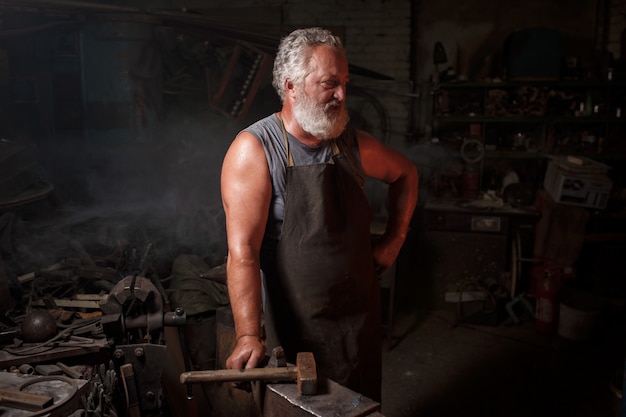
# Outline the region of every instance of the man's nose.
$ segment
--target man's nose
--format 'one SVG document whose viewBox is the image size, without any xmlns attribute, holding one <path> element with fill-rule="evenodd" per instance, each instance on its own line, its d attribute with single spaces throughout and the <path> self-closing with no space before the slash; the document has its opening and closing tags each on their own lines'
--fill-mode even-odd
<svg viewBox="0 0 626 417">
<path fill-rule="evenodd" d="M 344 84 L 340 84 L 334 89 L 333 96 L 334 98 L 341 101 L 345 101 L 346 95 L 346 85 Z"/>
</svg>

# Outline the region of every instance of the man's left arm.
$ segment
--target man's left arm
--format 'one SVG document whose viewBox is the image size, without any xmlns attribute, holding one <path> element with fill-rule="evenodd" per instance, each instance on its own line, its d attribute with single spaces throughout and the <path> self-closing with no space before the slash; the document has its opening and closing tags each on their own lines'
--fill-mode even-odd
<svg viewBox="0 0 626 417">
<path fill-rule="evenodd" d="M 374 260 L 377 272 L 380 275 L 390 267 L 396 259 L 404 243 L 417 201 L 418 193 L 418 175 L 416 166 L 408 158 L 398 151 L 383 144 L 371 135 L 359 131 L 358 137 L 360 156 L 364 171 L 367 176 L 381 181 L 388 184 L 387 206 L 388 218 L 385 233 L 375 241 L 373 249 L 374 253 Z"/>
</svg>

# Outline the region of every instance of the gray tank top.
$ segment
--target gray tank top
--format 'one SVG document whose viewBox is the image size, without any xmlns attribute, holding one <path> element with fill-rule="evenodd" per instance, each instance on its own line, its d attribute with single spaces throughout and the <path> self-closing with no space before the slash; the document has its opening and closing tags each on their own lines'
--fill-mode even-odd
<svg viewBox="0 0 626 417">
<path fill-rule="evenodd" d="M 271 178 L 272 188 L 272 194 L 268 219 L 264 239 L 279 240 L 284 214 L 285 192 L 285 181 L 287 162 L 287 153 L 280 120 L 275 113 L 260 120 L 243 130 L 254 135 L 259 141 L 263 147 L 266 157 Z M 306 165 L 332 162 L 333 150 L 332 141 L 323 141 L 320 145 L 312 147 L 303 144 L 290 134 L 288 134 L 289 146 L 295 165 Z M 360 163 L 359 153 L 355 130 L 349 127 L 337 140 L 338 147 L 346 157 L 352 169 L 352 174 L 360 186 L 364 188 L 364 173 Z"/>
</svg>

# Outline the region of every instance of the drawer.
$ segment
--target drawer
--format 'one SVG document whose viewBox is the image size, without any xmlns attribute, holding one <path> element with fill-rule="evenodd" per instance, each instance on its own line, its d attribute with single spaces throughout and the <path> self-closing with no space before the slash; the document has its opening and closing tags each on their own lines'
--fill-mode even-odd
<svg viewBox="0 0 626 417">
<path fill-rule="evenodd" d="M 508 234 L 508 217 L 499 215 L 468 213 L 460 213 L 437 211 L 427 211 L 425 219 L 425 230 L 430 231 L 470 232 L 485 233 L 495 233 Z"/>
</svg>

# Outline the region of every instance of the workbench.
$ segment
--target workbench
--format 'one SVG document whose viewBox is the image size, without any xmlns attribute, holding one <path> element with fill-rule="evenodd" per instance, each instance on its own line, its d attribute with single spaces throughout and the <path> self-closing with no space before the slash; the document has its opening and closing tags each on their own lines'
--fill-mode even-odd
<svg viewBox="0 0 626 417">
<path fill-rule="evenodd" d="M 513 245 L 519 233 L 525 230 L 533 234 L 533 228 L 540 215 L 533 207 L 514 207 L 508 204 L 479 200 L 432 198 L 426 202 L 423 217 L 423 230 L 418 242 L 417 255 L 419 259 L 420 295 L 419 305 L 437 309 L 454 309 L 464 289 L 470 289 L 476 283 L 487 286 L 499 286 L 512 297 L 520 285 L 518 278 L 510 274 L 513 268 L 512 261 Z"/>
</svg>

